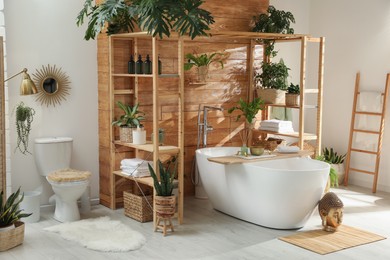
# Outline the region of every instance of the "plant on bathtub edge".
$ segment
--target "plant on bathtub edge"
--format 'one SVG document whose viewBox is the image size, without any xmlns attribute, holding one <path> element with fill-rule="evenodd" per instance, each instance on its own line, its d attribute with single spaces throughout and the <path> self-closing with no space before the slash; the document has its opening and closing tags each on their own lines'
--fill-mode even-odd
<svg viewBox="0 0 390 260">
<path fill-rule="evenodd" d="M 261 98 L 257 97 L 251 101 L 247 102 L 242 99 L 241 97 L 239 101 L 238 100 L 238 105 L 228 109 L 228 113 L 230 114 L 237 110 L 241 111 L 241 114 L 237 115 L 236 120 L 238 122 L 243 115 L 246 119 L 246 126 L 240 134 L 243 144 L 243 146 L 241 150 L 241 155 L 248 155 L 244 153 L 248 153 L 247 148 L 245 149 L 251 136 L 251 132 L 254 127 L 256 120 L 256 116 L 259 111 L 263 109 L 264 109 L 264 102 Z"/>
</svg>

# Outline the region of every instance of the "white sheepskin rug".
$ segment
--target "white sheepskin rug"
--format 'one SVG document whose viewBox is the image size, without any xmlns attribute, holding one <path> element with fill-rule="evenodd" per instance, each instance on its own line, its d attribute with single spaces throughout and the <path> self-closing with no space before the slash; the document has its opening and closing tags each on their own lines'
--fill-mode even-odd
<svg viewBox="0 0 390 260">
<path fill-rule="evenodd" d="M 101 218 L 90 219 L 86 219 L 74 222 L 64 223 L 54 226 L 46 228 L 44 230 L 57 233 L 63 238 L 67 240 L 74 241 L 89 249 L 106 252 L 121 252 L 139 249 L 146 243 L 145 237 L 140 233 L 133 230 L 119 221 L 112 220 L 108 217 L 99 217 Z"/>
</svg>

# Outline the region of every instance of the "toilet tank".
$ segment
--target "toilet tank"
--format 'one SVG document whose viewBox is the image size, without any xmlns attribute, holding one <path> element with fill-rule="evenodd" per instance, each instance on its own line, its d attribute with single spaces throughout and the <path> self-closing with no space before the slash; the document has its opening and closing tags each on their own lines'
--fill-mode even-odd
<svg viewBox="0 0 390 260">
<path fill-rule="evenodd" d="M 45 137 L 43 138 L 36 138 L 34 145 L 34 156 L 36 164 L 39 174 L 46 177 L 49 173 L 60 169 L 69 168 L 70 166 L 71 155 L 73 139 L 69 137 Z"/>
</svg>

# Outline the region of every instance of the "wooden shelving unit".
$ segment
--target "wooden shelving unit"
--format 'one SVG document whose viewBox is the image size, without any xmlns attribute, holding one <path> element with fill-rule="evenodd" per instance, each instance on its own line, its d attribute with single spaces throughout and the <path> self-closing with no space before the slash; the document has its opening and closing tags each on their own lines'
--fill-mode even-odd
<svg viewBox="0 0 390 260">
<path fill-rule="evenodd" d="M 137 145 L 119 141 L 115 127 L 111 127 L 110 135 L 111 179 L 110 177 L 111 197 L 110 207 L 115 210 L 123 201 L 123 187 L 125 182 L 136 182 L 143 185 L 154 187 L 152 177 L 147 177 L 135 178 L 123 173 L 119 169 L 120 161 L 125 158 L 141 157 L 153 162 L 154 169 L 158 169 L 157 162 L 161 155 L 165 154 L 174 155 L 178 155 L 178 168 L 177 179 L 178 192 L 177 215 L 178 223 L 181 224 L 183 220 L 184 155 L 183 102 L 184 85 L 183 74 L 184 62 L 183 40 L 177 37 L 174 41 L 177 46 L 177 60 L 178 68 L 176 73 L 164 74 L 157 75 L 158 68 L 159 46 L 160 40 L 145 33 L 130 33 L 124 34 L 113 35 L 109 37 L 110 98 L 111 122 L 116 116 L 115 103 L 119 100 L 132 104 L 138 103 L 146 89 L 151 89 L 151 103 L 152 108 L 146 116 L 152 119 L 146 133 L 152 133 L 152 140 L 143 145 Z M 177 141 L 175 145 L 159 145 L 158 138 L 160 107 L 160 101 L 162 97 L 175 98 L 177 101 Z M 145 48 L 144 44 L 146 41 L 150 45 L 150 49 L 153 74 L 127 74 L 127 63 L 122 55 L 127 54 L 137 54 L 140 48 Z M 177 79 L 176 91 L 160 89 L 160 79 Z M 156 217 L 154 217 L 154 222 L 156 225 Z M 142 47 L 138 42 L 142 41 Z"/>
</svg>

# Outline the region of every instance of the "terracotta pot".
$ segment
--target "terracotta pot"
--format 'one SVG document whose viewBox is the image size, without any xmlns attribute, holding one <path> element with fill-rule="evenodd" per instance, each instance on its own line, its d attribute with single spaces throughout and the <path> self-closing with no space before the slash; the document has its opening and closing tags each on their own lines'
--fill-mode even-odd
<svg viewBox="0 0 390 260">
<path fill-rule="evenodd" d="M 155 208 L 157 216 L 163 218 L 173 217 L 176 211 L 176 196 L 172 195 L 174 196 L 155 196 Z"/>
</svg>

